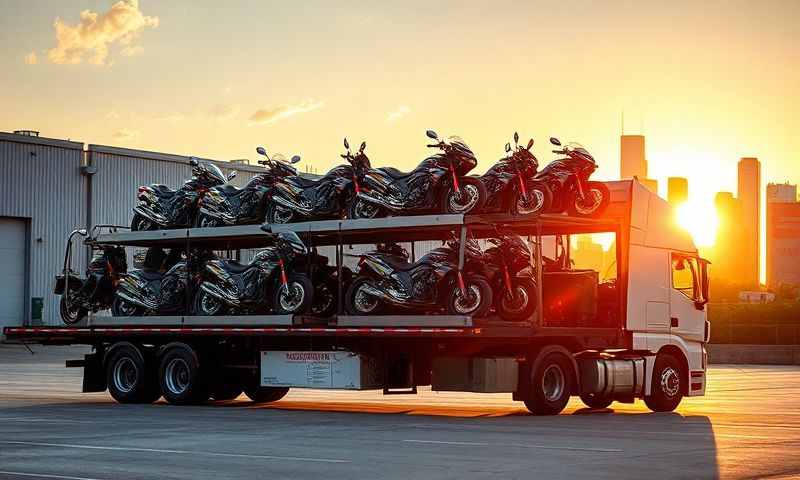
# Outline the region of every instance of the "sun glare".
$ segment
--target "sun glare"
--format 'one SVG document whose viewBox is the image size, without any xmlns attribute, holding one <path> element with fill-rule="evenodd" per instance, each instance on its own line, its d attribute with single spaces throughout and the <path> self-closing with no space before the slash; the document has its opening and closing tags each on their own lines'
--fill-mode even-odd
<svg viewBox="0 0 800 480">
<path fill-rule="evenodd" d="M 719 223 L 716 211 L 713 206 L 695 202 L 689 201 L 678 206 L 676 210 L 676 218 L 679 225 L 690 233 L 695 243 L 699 247 L 708 247 L 714 244 L 716 234 Z"/>
</svg>

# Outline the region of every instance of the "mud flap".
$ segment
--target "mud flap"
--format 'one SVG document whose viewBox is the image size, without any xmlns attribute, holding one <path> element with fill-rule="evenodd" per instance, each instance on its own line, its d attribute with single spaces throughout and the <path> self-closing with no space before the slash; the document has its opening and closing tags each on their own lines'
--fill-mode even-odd
<svg viewBox="0 0 800 480">
<path fill-rule="evenodd" d="M 86 354 L 84 358 L 83 365 L 84 370 L 82 391 L 83 393 L 98 392 L 102 392 L 107 389 L 105 372 L 103 367 L 102 356 L 97 353 L 90 354 Z"/>
</svg>

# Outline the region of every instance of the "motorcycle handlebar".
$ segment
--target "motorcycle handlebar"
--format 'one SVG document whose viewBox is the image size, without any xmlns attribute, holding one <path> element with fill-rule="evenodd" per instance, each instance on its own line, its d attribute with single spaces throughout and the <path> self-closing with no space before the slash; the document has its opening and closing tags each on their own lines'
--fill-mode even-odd
<svg viewBox="0 0 800 480">
<path fill-rule="evenodd" d="M 440 144 L 428 144 L 427 147 L 430 148 L 436 148 L 440 147 Z"/>
</svg>

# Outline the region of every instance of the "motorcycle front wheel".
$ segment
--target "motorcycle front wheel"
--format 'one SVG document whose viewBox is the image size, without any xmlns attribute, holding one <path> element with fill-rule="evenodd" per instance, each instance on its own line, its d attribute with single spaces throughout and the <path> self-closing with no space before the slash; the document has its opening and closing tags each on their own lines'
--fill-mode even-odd
<svg viewBox="0 0 800 480">
<path fill-rule="evenodd" d="M 483 207 L 486 201 L 487 195 L 486 188 L 479 178 L 469 177 L 464 177 L 459 180 L 459 192 L 455 190 L 454 186 L 450 185 L 444 189 L 440 204 L 444 213 L 451 214 L 459 214 L 478 213 Z"/>
<path fill-rule="evenodd" d="M 59 303 L 59 311 L 62 321 L 67 325 L 73 325 L 81 321 L 88 314 L 88 310 L 79 306 L 71 305 L 66 296 L 62 296 Z"/>
<path fill-rule="evenodd" d="M 294 212 L 289 208 L 278 205 L 274 203 L 270 203 L 267 207 L 266 211 L 265 220 L 267 223 L 274 224 L 284 224 L 291 223 L 294 219 Z"/>
<path fill-rule="evenodd" d="M 347 211 L 347 219 L 364 219 L 379 218 L 385 216 L 383 209 L 377 205 L 367 202 L 360 198 L 356 197 L 349 205 Z"/>
<path fill-rule="evenodd" d="M 513 279 L 510 293 L 506 288 L 502 288 L 496 293 L 495 307 L 499 316 L 508 321 L 523 321 L 531 318 L 536 308 L 537 302 L 536 289 L 536 285 L 533 281 L 525 279 Z"/>
<path fill-rule="evenodd" d="M 279 284 L 274 295 L 274 309 L 277 314 L 300 314 L 308 312 L 313 302 L 313 286 L 311 281 L 307 276 L 300 274 L 294 274 L 289 276 L 285 285 Z"/>
<path fill-rule="evenodd" d="M 217 219 L 209 215 L 205 214 L 201 212 L 198 212 L 194 224 L 195 227 L 200 228 L 211 228 L 215 227 L 222 226 L 222 223 Z"/>
<path fill-rule="evenodd" d="M 585 197 L 582 201 L 577 195 L 574 195 L 568 206 L 568 214 L 574 216 L 591 217 L 595 217 L 600 215 L 604 212 L 610 201 L 610 192 L 607 186 L 601 182 L 587 182 Z"/>
<path fill-rule="evenodd" d="M 535 215 L 547 212 L 550 208 L 552 203 L 552 194 L 548 186 L 543 183 L 536 182 L 527 186 L 527 195 L 525 196 L 520 192 L 518 192 L 512 205 L 512 214 L 523 215 Z"/>
<path fill-rule="evenodd" d="M 145 313 L 143 309 L 117 296 L 114 297 L 111 307 L 112 316 L 119 317 L 141 316 Z"/>
<path fill-rule="evenodd" d="M 145 231 L 158 230 L 158 225 L 143 216 L 137 213 L 135 213 L 132 219 L 131 224 L 131 231 Z"/>
<path fill-rule="evenodd" d="M 480 317 L 485 316 L 492 304 L 492 290 L 488 282 L 484 279 L 480 277 L 466 277 L 464 283 L 464 293 L 456 283 L 448 297 L 448 313 L 455 315 L 468 315 L 476 317 Z"/>
</svg>

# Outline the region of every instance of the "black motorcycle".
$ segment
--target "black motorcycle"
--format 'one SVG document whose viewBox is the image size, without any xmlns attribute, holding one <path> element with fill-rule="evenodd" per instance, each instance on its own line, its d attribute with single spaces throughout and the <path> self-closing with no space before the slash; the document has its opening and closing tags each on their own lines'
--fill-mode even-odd
<svg viewBox="0 0 800 480">
<path fill-rule="evenodd" d="M 313 302 L 314 286 L 306 274 L 295 271 L 291 268 L 300 257 L 306 255 L 307 249 L 295 233 L 287 232 L 276 235 L 275 245 L 262 249 L 256 253 L 250 263 L 245 265 L 234 261 L 214 260 L 207 262 L 201 275 L 203 280 L 194 299 L 193 311 L 195 315 L 222 315 L 228 313 L 256 313 L 299 314 L 308 312 Z"/>
<path fill-rule="evenodd" d="M 500 160 L 479 178 L 486 188 L 488 195 L 482 212 L 489 213 L 535 214 L 545 212 L 549 207 L 552 195 L 548 187 L 544 183 L 532 181 L 539 167 L 538 161 L 531 151 L 534 142 L 532 138 L 525 147 L 518 144 L 519 136 L 515 131 L 514 136 L 515 145 L 513 151 L 509 142 L 505 146 L 507 157 Z"/>
<path fill-rule="evenodd" d="M 339 269 L 334 265 L 329 265 L 328 257 L 318 254 L 315 249 L 309 255 L 297 257 L 292 266 L 293 271 L 306 273 L 311 278 L 314 288 L 313 302 L 309 313 L 314 316 L 321 317 L 329 317 L 337 313 L 339 294 Z M 352 280 L 353 272 L 344 265 L 341 270 L 342 280 L 342 291 L 344 295 Z"/>
<path fill-rule="evenodd" d="M 428 130 L 426 135 L 437 142 L 428 146 L 443 151 L 424 160 L 411 172 L 406 173 L 390 167 L 367 170 L 360 184 L 356 197 L 348 209 L 348 217 L 353 219 L 364 218 L 375 218 L 388 215 L 415 215 L 427 213 L 442 213 L 463 214 L 480 211 L 486 199 L 486 189 L 478 178 L 465 176 L 478 164 L 474 154 L 460 138 L 456 137 L 440 140 L 434 131 Z"/>
<path fill-rule="evenodd" d="M 246 185 L 241 188 L 228 184 L 210 188 L 199 201 L 199 209 L 196 220 L 195 225 L 199 227 L 214 227 L 218 226 L 254 224 L 263 222 L 266 214 L 270 192 L 278 179 L 297 175 L 296 169 L 291 165 L 301 161 L 299 156 L 292 157 L 291 164 L 286 162 L 280 154 L 274 154 L 271 159 L 263 147 L 258 147 L 257 152 L 267 158 L 257 162 L 266 167 L 266 171 L 253 176 Z"/>
<path fill-rule="evenodd" d="M 193 250 L 188 259 L 182 249 L 170 249 L 168 253 L 157 247 L 148 249 L 143 268 L 131 271 L 120 277 L 112 306 L 112 315 L 124 317 L 162 314 L 167 315 L 186 314 L 189 293 L 197 290 L 197 270 L 207 261 L 216 257 L 209 250 Z"/>
<path fill-rule="evenodd" d="M 271 198 L 266 210 L 266 223 L 290 223 L 295 221 L 344 218 L 348 207 L 359 188 L 358 180 L 370 167 L 370 161 L 364 152 L 367 143 L 363 142 L 355 155 L 351 153 L 349 143 L 345 137 L 344 145 L 347 150 L 341 157 L 347 160 L 349 164 L 336 166 L 324 176 L 315 180 L 296 175 L 282 177 L 275 182 Z"/>
<path fill-rule="evenodd" d="M 594 159 L 583 146 L 576 143 L 569 143 L 561 149 L 552 151 L 567 157 L 552 161 L 534 177 L 534 181 L 541 182 L 548 186 L 553 195 L 552 202 L 549 211 L 555 213 L 567 212 L 571 215 L 590 217 L 601 215 L 610 202 L 610 193 L 608 188 L 604 183 L 589 181 L 590 175 L 598 168 Z M 556 138 L 551 137 L 550 141 L 553 145 L 561 146 L 561 142 Z"/>
<path fill-rule="evenodd" d="M 210 188 L 224 184 L 237 174 L 233 172 L 226 177 L 216 165 L 208 162 L 200 162 L 195 158 L 191 158 L 189 162 L 192 168 L 192 178 L 188 180 L 177 190 L 172 190 L 161 184 L 153 184 L 149 186 L 139 186 L 138 191 L 138 204 L 133 208 L 134 214 L 131 224 L 131 230 L 138 231 L 190 227 L 194 225 L 199 201 Z"/>
<path fill-rule="evenodd" d="M 360 259 L 358 274 L 347 291 L 345 305 L 348 312 L 353 315 L 375 315 L 393 309 L 425 313 L 446 310 L 449 314 L 484 316 L 492 304 L 492 290 L 486 278 L 470 267 L 471 261 L 481 262 L 482 254 L 476 241 L 470 240 L 465 246 L 465 267 L 463 272 L 458 270 L 458 241 L 451 241 L 445 246 L 434 249 L 415 262 L 408 262 L 408 255 L 382 249 L 363 254 Z"/>
<path fill-rule="evenodd" d="M 494 246 L 488 248 L 484 251 L 485 267 L 487 271 L 487 276 L 493 290 L 494 306 L 498 315 L 507 321 L 518 321 L 530 319 L 537 307 L 537 289 L 531 266 L 531 252 L 527 242 L 518 235 L 506 232 L 500 232 L 497 237 L 486 240 Z"/>
<path fill-rule="evenodd" d="M 94 253 L 86 272 L 86 277 L 82 278 L 70 268 L 73 237 L 79 235 L 86 237 L 88 232 L 84 229 L 72 231 L 68 238 L 62 275 L 56 276 L 54 294 L 62 296 L 59 303 L 59 311 L 62 321 L 68 325 L 76 324 L 89 313 L 110 308 L 114 297 L 114 288 L 120 275 L 127 271 L 127 261 L 124 248 L 106 245 L 92 247 Z"/>
</svg>

